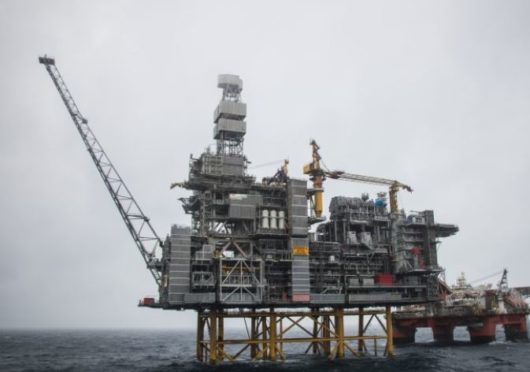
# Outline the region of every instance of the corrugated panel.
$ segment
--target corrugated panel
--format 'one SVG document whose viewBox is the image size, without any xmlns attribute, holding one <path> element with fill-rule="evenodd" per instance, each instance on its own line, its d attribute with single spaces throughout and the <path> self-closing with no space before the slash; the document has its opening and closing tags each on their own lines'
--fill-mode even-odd
<svg viewBox="0 0 530 372">
<path fill-rule="evenodd" d="M 308 239 L 305 237 L 291 237 L 290 242 L 290 247 L 292 250 L 292 247 L 297 246 L 308 246 Z"/>
<path fill-rule="evenodd" d="M 215 301 L 215 293 L 211 292 L 207 292 L 209 293 L 190 293 L 184 294 L 184 298 L 183 299 L 186 304 L 197 304 L 214 303 Z"/>
<path fill-rule="evenodd" d="M 320 304 L 344 304 L 345 300 L 345 295 L 343 294 L 318 294 L 312 293 L 311 296 L 311 303 Z"/>
<path fill-rule="evenodd" d="M 291 179 L 288 184 L 288 196 L 287 200 L 288 208 L 287 217 L 289 229 L 289 234 L 297 236 L 306 236 L 308 231 L 307 210 L 307 182 L 304 180 Z"/>
<path fill-rule="evenodd" d="M 170 304 L 182 304 L 184 300 L 184 294 L 190 292 L 190 257 L 191 241 L 190 236 L 191 232 L 190 228 L 184 227 L 173 226 L 171 230 L 170 243 L 170 260 L 168 276 L 168 300 Z"/>
<path fill-rule="evenodd" d="M 303 227 L 307 229 L 308 225 L 308 223 L 307 216 L 292 216 L 289 218 L 291 226 L 296 228 Z"/>
<path fill-rule="evenodd" d="M 250 219 L 252 220 L 256 218 L 256 207 L 253 205 L 248 205 L 230 204 L 229 211 L 229 216 L 230 218 L 239 219 Z"/>
<path fill-rule="evenodd" d="M 301 206 L 295 205 L 291 205 L 290 212 L 292 216 L 303 216 L 307 221 L 307 206 L 305 205 L 299 205 Z"/>
<path fill-rule="evenodd" d="M 233 156 L 225 155 L 221 155 L 220 157 L 223 163 L 226 164 L 239 165 L 243 165 L 245 161 L 243 156 Z"/>
<path fill-rule="evenodd" d="M 307 234 L 307 227 L 291 227 L 290 229 L 290 233 L 293 235 L 302 235 Z"/>
<path fill-rule="evenodd" d="M 291 263 L 291 289 L 293 294 L 309 294 L 310 290 L 310 283 L 309 260 L 309 256 L 303 256 L 293 255 Z M 308 247 L 308 239 L 300 237 L 291 237 L 289 244 L 292 252 L 295 247 Z"/>
<path fill-rule="evenodd" d="M 182 294 L 170 293 L 168 296 L 168 302 L 171 304 L 180 304 L 184 303 L 184 294 Z"/>
<path fill-rule="evenodd" d="M 253 304 L 257 303 L 256 299 L 251 294 L 247 293 L 236 292 L 225 298 L 220 299 L 221 303 L 232 304 Z"/>
<path fill-rule="evenodd" d="M 348 295 L 348 303 L 358 303 L 362 302 L 362 303 L 385 302 L 389 302 L 403 299 L 399 293 L 372 293 L 370 294 L 352 294 Z"/>
<path fill-rule="evenodd" d="M 222 175 L 243 176 L 244 174 L 244 160 L 242 157 L 230 156 L 223 156 L 221 160 L 222 162 Z"/>
<path fill-rule="evenodd" d="M 226 119 L 219 119 L 217 123 L 215 124 L 214 129 L 214 138 L 219 139 L 222 132 L 225 138 L 239 138 L 243 136 L 246 132 L 246 123 L 245 121 Z"/>
<path fill-rule="evenodd" d="M 305 194 L 302 194 L 298 195 L 290 195 L 288 196 L 288 200 L 289 204 L 294 205 L 298 205 L 302 206 L 303 205 L 307 205 L 307 198 Z"/>
<path fill-rule="evenodd" d="M 292 263 L 292 268 L 293 270 L 298 269 L 304 270 L 309 268 L 309 261 L 307 260 L 302 261 L 299 256 L 297 256 L 293 258 Z"/>
</svg>

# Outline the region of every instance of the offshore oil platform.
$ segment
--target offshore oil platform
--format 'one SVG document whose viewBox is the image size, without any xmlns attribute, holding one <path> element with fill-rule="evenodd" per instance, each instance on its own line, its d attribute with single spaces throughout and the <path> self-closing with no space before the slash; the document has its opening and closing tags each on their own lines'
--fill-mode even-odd
<svg viewBox="0 0 530 372">
<path fill-rule="evenodd" d="M 164 241 L 160 238 L 130 192 L 79 110 L 52 58 L 45 56 L 39 58 L 51 77 L 101 176 L 158 287 L 159 298 L 143 298 L 139 306 L 172 310 L 197 310 L 196 356 L 199 360 L 212 363 L 228 360 L 232 361 L 247 353 L 252 361 L 285 359 L 284 343 L 307 343 L 307 350 L 333 358 L 343 358 L 345 354 L 362 355 L 369 352 L 367 345 L 373 343 L 376 353 L 378 340 L 384 341 L 384 355 L 393 355 L 393 334 L 392 307 L 437 302 L 446 285 L 439 278 L 442 269 L 437 262 L 437 247 L 440 239 L 458 232 L 457 225 L 437 223 L 431 210 L 407 214 L 398 208 L 397 193 L 402 189 L 412 191 L 411 187 L 395 180 L 365 176 L 327 169 L 321 161 L 318 143 L 311 141 L 312 159 L 303 169 L 309 180 L 293 178 L 289 175 L 286 161 L 276 173 L 259 181 L 247 172 L 248 160 L 244 154 L 243 145 L 247 129 L 246 104 L 241 101 L 242 80 L 236 75 L 220 75 L 217 82 L 223 94 L 213 116 L 213 135 L 217 147 L 190 158 L 188 179 L 170 186 L 189 190 L 189 196 L 180 199 L 185 212 L 191 216 L 191 226 L 173 226 Z M 372 200 L 367 193 L 358 197 L 336 196 L 330 200 L 328 220 L 323 215 L 323 182 L 328 178 L 388 186 L 388 195 L 382 191 Z M 225 339 L 224 322 L 229 319 L 239 319 L 245 323 L 248 337 Z M 358 328 L 354 334 L 348 334 L 344 319 L 356 316 Z M 368 326 L 380 324 L 384 336 L 366 333 Z"/>
</svg>

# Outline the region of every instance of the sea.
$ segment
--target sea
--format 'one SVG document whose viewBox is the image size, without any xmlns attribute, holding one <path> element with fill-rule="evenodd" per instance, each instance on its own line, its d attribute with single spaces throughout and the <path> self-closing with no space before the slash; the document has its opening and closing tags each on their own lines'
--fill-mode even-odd
<svg viewBox="0 0 530 372">
<path fill-rule="evenodd" d="M 236 363 L 225 362 L 215 366 L 206 365 L 195 360 L 195 332 L 184 330 L 0 330 L 0 371 L 190 371 L 302 371 L 306 372 L 339 371 L 376 371 L 380 372 L 391 371 L 530 371 L 530 342 L 506 342 L 501 327 L 497 332 L 497 341 L 484 345 L 471 345 L 466 330 L 457 328 L 455 332 L 456 343 L 449 345 L 439 345 L 432 341 L 432 333 L 426 329 L 419 329 L 416 335 L 417 344 L 396 348 L 394 358 L 371 355 L 360 358 L 349 356 L 342 360 L 329 361 L 322 356 L 304 353 L 305 345 L 285 346 L 286 360 L 278 362 L 253 362 L 245 358 Z"/>
</svg>

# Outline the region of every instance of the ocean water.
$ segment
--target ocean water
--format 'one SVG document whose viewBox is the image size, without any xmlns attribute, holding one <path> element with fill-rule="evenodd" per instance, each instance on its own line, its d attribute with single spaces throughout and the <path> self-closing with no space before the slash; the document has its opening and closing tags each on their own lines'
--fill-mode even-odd
<svg viewBox="0 0 530 372">
<path fill-rule="evenodd" d="M 322 357 L 303 354 L 305 348 L 301 344 L 284 350 L 289 353 L 286 361 L 278 362 L 257 362 L 243 361 L 235 363 L 226 362 L 217 366 L 209 366 L 195 361 L 195 334 L 189 331 L 109 330 L 38 330 L 0 331 L 0 371 L 190 371 L 297 371 L 302 370 L 306 372 L 335 371 L 483 371 L 530 371 L 530 343 L 526 342 L 513 343 L 504 341 L 504 335 L 500 328 L 497 333 L 497 341 L 486 345 L 471 345 L 465 342 L 468 337 L 464 329 L 455 330 L 456 345 L 440 346 L 432 342 L 432 334 L 427 330 L 419 330 L 416 337 L 418 344 L 396 348 L 396 356 L 390 360 L 382 357 L 347 358 L 343 360 L 328 361 Z"/>
</svg>

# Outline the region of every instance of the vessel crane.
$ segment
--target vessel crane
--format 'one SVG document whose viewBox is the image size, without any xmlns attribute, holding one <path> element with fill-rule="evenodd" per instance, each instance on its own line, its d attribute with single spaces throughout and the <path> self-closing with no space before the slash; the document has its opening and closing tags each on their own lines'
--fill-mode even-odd
<svg viewBox="0 0 530 372">
<path fill-rule="evenodd" d="M 57 89 L 97 169 L 119 212 L 147 266 L 158 285 L 160 284 L 161 276 L 160 272 L 162 264 L 157 255 L 158 251 L 162 246 L 162 242 L 152 226 L 149 219 L 141 209 L 99 142 L 88 124 L 88 120 L 81 114 L 56 65 L 54 59 L 46 56 L 40 57 L 38 62 L 44 65 Z"/>
<path fill-rule="evenodd" d="M 390 212 L 397 213 L 398 209 L 397 195 L 400 188 L 411 192 L 413 191 L 411 187 L 396 180 L 377 177 L 359 175 L 337 170 L 331 171 L 326 168 L 324 164 L 320 164 L 322 159 L 318 151 L 320 148 L 315 140 L 311 140 L 310 144 L 312 148 L 312 162 L 304 166 L 304 174 L 308 174 L 313 184 L 313 195 L 314 193 L 313 204 L 314 212 L 316 217 L 321 217 L 323 202 L 323 188 L 322 190 L 323 181 L 327 178 L 336 179 L 380 185 L 384 185 L 389 186 Z"/>
<path fill-rule="evenodd" d="M 471 281 L 468 281 L 468 284 L 473 284 L 482 282 L 493 277 L 497 277 L 499 275 L 504 274 L 505 269 L 502 270 L 498 271 L 482 277 L 475 279 Z"/>
</svg>

